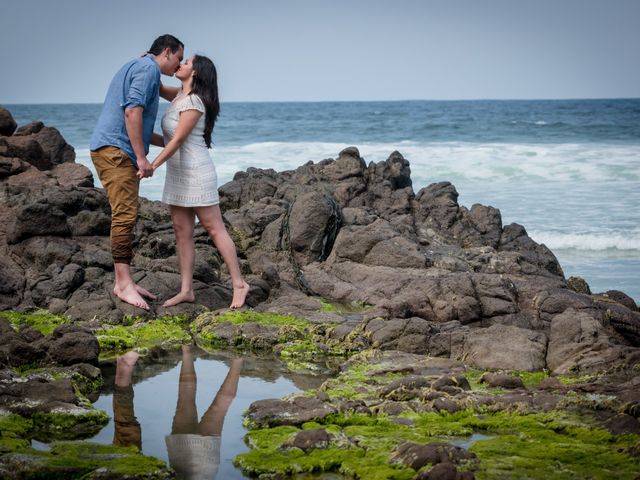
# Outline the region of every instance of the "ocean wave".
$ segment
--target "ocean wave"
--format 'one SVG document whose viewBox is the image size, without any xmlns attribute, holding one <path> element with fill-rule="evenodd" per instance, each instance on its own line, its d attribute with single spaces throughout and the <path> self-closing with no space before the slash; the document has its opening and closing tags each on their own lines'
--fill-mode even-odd
<svg viewBox="0 0 640 480">
<path fill-rule="evenodd" d="M 396 149 L 410 162 L 415 181 L 430 183 L 434 177 L 455 181 L 461 179 L 494 181 L 527 180 L 538 180 L 584 182 L 640 181 L 640 173 L 636 166 L 640 155 L 640 145 L 580 144 L 513 144 L 491 143 L 449 142 L 424 143 L 407 140 L 393 143 L 365 143 L 356 145 L 365 160 L 377 162 L 384 160 Z M 214 157 L 227 167 L 237 170 L 253 166 L 262 168 L 291 169 L 310 161 L 316 162 L 329 157 L 335 158 L 342 149 L 351 145 L 340 143 L 316 142 L 262 142 L 239 146 L 221 146 L 214 151 Z"/>
<path fill-rule="evenodd" d="M 419 188 L 435 181 L 509 182 L 514 181 L 521 183 L 545 181 L 554 182 L 640 182 L 640 171 L 637 167 L 640 156 L 640 145 L 626 144 L 527 144 L 448 142 L 427 143 L 404 140 L 391 143 L 363 143 L 355 145 L 366 162 L 377 162 L 386 160 L 393 151 L 398 150 L 410 163 L 414 185 Z M 237 171 L 243 171 L 250 167 L 280 170 L 293 169 L 310 161 L 317 162 L 327 158 L 336 158 L 341 150 L 352 145 L 347 143 L 327 142 L 279 142 L 272 141 L 237 145 L 222 145 L 214 147 L 212 154 L 221 181 L 229 181 Z M 77 150 L 78 157 L 89 160 L 88 150 Z M 154 157 L 159 150 L 151 148 L 150 157 Z"/>
<path fill-rule="evenodd" d="M 543 243 L 552 250 L 562 250 L 601 251 L 612 250 L 627 251 L 627 253 L 640 253 L 640 231 L 622 232 L 582 233 L 574 234 L 553 232 L 533 231 L 528 233 L 532 239 L 539 243 Z"/>
</svg>

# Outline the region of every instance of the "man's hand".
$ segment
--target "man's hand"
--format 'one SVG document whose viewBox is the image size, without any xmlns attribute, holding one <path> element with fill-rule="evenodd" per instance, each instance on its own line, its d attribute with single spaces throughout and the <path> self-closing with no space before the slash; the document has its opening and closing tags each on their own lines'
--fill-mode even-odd
<svg viewBox="0 0 640 480">
<path fill-rule="evenodd" d="M 138 158 L 137 162 L 139 170 L 138 169 L 137 175 L 140 179 L 154 176 L 153 175 L 154 171 L 151 165 L 146 158 Z"/>
</svg>

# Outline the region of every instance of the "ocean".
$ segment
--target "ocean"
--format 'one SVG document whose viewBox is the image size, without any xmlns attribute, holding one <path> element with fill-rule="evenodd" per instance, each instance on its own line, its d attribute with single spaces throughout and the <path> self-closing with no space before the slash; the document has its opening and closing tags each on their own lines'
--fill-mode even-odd
<svg viewBox="0 0 640 480">
<path fill-rule="evenodd" d="M 459 204 L 471 207 L 475 202 L 500 208 L 504 224 L 515 222 L 523 225 L 533 239 L 548 246 L 557 256 L 567 277 L 577 275 L 586 279 L 594 293 L 614 289 L 621 290 L 640 302 L 640 99 L 604 99 L 600 100 L 332 102 L 224 103 L 214 134 L 213 156 L 221 185 L 231 180 L 235 172 L 252 167 L 280 170 L 293 169 L 307 162 L 333 158 L 346 146 L 356 146 L 367 163 L 385 160 L 395 149 L 410 161 L 414 191 L 435 182 L 451 181 L 459 191 Z M 77 160 L 93 170 L 88 150 L 91 133 L 102 106 L 98 104 L 6 105 L 20 126 L 35 119 L 57 128 L 76 151 Z M 161 196 L 165 173 L 162 169 L 141 184 L 141 195 L 157 201 Z M 156 129 L 160 132 L 159 119 L 167 103 L 162 103 Z M 160 150 L 154 147 L 149 155 L 152 159 Z"/>
</svg>

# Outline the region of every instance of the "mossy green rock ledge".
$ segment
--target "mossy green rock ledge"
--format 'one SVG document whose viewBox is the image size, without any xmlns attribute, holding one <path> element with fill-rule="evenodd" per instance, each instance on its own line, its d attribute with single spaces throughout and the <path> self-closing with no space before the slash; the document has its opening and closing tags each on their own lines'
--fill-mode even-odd
<svg viewBox="0 0 640 480">
<path fill-rule="evenodd" d="M 262 478 L 294 478 L 298 475 L 327 473 L 342 478 L 393 479 L 435 478 L 445 470 L 461 478 L 497 479 L 506 478 L 557 479 L 635 479 L 640 471 L 640 436 L 631 429 L 614 432 L 610 420 L 627 416 L 630 426 L 638 421 L 629 413 L 629 404 L 612 395 L 595 394 L 593 384 L 582 384 L 580 379 L 561 380 L 544 373 L 503 372 L 499 374 L 517 376 L 520 381 L 506 382 L 511 388 L 494 387 L 483 379 L 483 371 L 469 370 L 457 361 L 391 351 L 367 351 L 352 357 L 337 377 L 328 380 L 318 389 L 281 400 L 265 400 L 253 403 L 246 414 L 245 424 L 250 430 L 245 439 L 252 451 L 237 456 L 234 463 L 248 476 Z"/>
</svg>

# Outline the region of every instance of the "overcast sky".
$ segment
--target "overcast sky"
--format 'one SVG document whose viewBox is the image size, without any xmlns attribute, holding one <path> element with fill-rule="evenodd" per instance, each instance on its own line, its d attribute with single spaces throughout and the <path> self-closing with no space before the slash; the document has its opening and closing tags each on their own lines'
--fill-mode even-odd
<svg viewBox="0 0 640 480">
<path fill-rule="evenodd" d="M 218 68 L 222 101 L 316 101 L 335 100 L 583 98 L 640 97 L 640 0 L 444 0 L 440 1 L 386 0 L 238 0 L 234 1 L 160 0 L 0 0 L 0 103 L 34 103 L 101 102 L 111 77 L 122 64 L 148 49 L 155 36 L 171 32 L 186 44 L 186 54 L 200 53 L 212 57 Z M 175 79 L 162 78 L 168 83 L 176 83 Z"/>
</svg>

